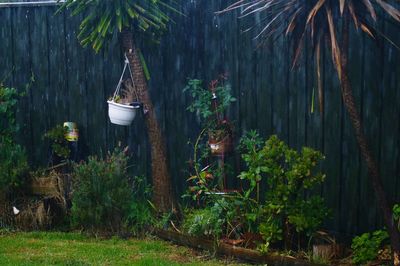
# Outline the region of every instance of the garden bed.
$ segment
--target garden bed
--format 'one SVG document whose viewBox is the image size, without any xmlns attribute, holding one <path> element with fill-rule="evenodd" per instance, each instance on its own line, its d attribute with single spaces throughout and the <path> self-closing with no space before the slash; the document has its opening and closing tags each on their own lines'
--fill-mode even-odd
<svg viewBox="0 0 400 266">
<path fill-rule="evenodd" d="M 180 245 L 206 250 L 211 252 L 215 252 L 216 254 L 225 256 L 234 257 L 241 260 L 248 261 L 254 263 L 260 263 L 269 265 L 282 266 L 289 266 L 293 265 L 302 266 L 316 266 L 321 265 L 298 259 L 290 256 L 277 255 L 273 254 L 264 254 L 258 251 L 250 249 L 239 247 L 221 242 L 218 243 L 218 246 L 215 245 L 214 241 L 208 239 L 196 237 L 191 236 L 186 234 L 180 233 L 174 231 L 159 229 L 155 229 L 155 234 L 162 239 L 170 241 Z"/>
</svg>

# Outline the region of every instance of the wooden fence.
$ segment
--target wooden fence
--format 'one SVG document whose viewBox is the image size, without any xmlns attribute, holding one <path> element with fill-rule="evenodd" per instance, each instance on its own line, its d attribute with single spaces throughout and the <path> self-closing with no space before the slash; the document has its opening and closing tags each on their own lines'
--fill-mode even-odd
<svg viewBox="0 0 400 266">
<path fill-rule="evenodd" d="M 235 122 L 237 137 L 246 130 L 258 129 L 264 138 L 274 133 L 297 149 L 305 145 L 319 149 L 327 156 L 321 168 L 327 173 L 327 181 L 316 191 L 326 198 L 327 204 L 333 209 L 332 218 L 325 224 L 328 228 L 349 234 L 362 232 L 381 226 L 381 216 L 375 205 L 375 198 L 347 115 L 343 106 L 337 79 L 332 67 L 329 52 L 323 55 L 323 76 L 325 112 L 320 114 L 316 100 L 315 112 L 311 112 L 313 92 L 316 87 L 315 69 L 311 65 L 313 57 L 307 54 L 302 58 L 299 69 L 290 71 L 291 44 L 283 39 L 268 43 L 258 50 L 252 34 L 241 32 L 249 22 L 235 19 L 234 15 L 215 16 L 213 12 L 226 6 L 227 0 L 209 1 L 184 1 L 182 9 L 186 16 L 177 18 L 158 46 L 143 43 L 142 48 L 151 73 L 151 93 L 168 145 L 168 157 L 176 194 L 181 195 L 186 188 L 187 162 L 191 157 L 192 147 L 187 142 L 194 139 L 199 130 L 198 119 L 186 110 L 190 100 L 182 91 L 188 78 L 212 79 L 221 73 L 228 73 L 237 101 L 228 113 Z M 149 175 L 150 154 L 142 117 L 137 118 L 132 126 L 126 128 L 112 125 L 108 121 L 106 99 L 111 95 L 118 80 L 123 62 L 117 38 L 108 48 L 98 54 L 89 49 L 81 48 L 75 36 L 80 18 L 72 18 L 67 14 L 53 15 L 57 7 L 51 6 L 36 7 L 0 7 L 0 77 L 7 78 L 4 83 L 22 89 L 33 79 L 33 83 L 20 103 L 17 120 L 23 125 L 20 136 L 21 141 L 26 145 L 33 165 L 45 165 L 48 154 L 48 143 L 41 138 L 47 130 L 64 121 L 76 121 L 79 125 L 81 140 L 81 151 L 86 154 L 104 154 L 119 143 L 129 144 L 134 155 L 136 172 Z M 351 78 L 364 123 L 374 154 L 378 158 L 386 189 L 391 197 L 400 202 L 400 63 L 400 52 L 386 43 L 378 41 L 378 45 L 360 33 L 354 33 L 351 37 L 350 63 Z M 392 32 L 400 44 L 399 27 L 387 22 L 381 29 L 384 33 Z M 240 161 L 237 155 L 233 161 Z"/>
</svg>

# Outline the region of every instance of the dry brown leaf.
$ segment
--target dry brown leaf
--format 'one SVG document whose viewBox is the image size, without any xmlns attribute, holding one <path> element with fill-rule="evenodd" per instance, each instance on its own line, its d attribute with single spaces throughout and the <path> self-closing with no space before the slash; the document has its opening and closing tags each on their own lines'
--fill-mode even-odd
<svg viewBox="0 0 400 266">
<path fill-rule="evenodd" d="M 358 31 L 358 26 L 359 24 L 357 16 L 355 12 L 354 7 L 352 1 L 349 1 L 348 7 L 349 9 L 349 11 L 354 22 L 356 28 Z"/>
<path fill-rule="evenodd" d="M 345 0 L 340 0 L 340 11 L 341 15 L 343 15 L 345 3 Z"/>
<path fill-rule="evenodd" d="M 292 17 L 286 31 L 286 35 L 287 35 L 291 32 L 292 32 L 295 27 L 296 27 L 296 23 L 295 20 L 297 16 L 300 12 L 302 9 L 303 8 L 299 8 Z"/>
<path fill-rule="evenodd" d="M 333 58 L 334 64 L 337 70 L 340 81 L 341 80 L 342 74 L 341 55 L 340 49 L 337 42 L 336 36 L 336 32 L 333 20 L 331 9 L 328 7 L 326 7 L 327 18 L 329 27 L 331 43 L 332 56 Z"/>
<path fill-rule="evenodd" d="M 373 38 L 375 38 L 373 34 L 365 24 L 361 23 L 361 29 Z"/>
<path fill-rule="evenodd" d="M 400 11 L 396 8 L 389 4 L 381 0 L 376 0 L 377 3 L 391 16 L 396 20 L 399 22 L 400 22 Z"/>
<path fill-rule="evenodd" d="M 376 21 L 377 17 L 375 10 L 371 2 L 369 1 L 371 0 L 363 0 L 364 5 L 366 6 L 370 14 L 374 21 Z"/>
<path fill-rule="evenodd" d="M 294 58 L 292 64 L 292 68 L 293 70 L 296 65 L 302 50 L 303 46 L 303 41 L 305 33 L 306 32 L 303 32 L 301 37 L 299 41 L 296 49 Z"/>
<path fill-rule="evenodd" d="M 310 24 L 309 23 L 315 16 L 319 10 L 323 5 L 325 2 L 325 0 L 319 0 L 314 7 L 313 7 L 308 16 L 306 24 Z"/>
</svg>

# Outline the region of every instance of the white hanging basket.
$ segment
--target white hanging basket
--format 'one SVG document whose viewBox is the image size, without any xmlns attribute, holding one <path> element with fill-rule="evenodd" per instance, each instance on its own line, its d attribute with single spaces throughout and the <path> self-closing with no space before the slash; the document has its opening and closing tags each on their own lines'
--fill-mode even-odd
<svg viewBox="0 0 400 266">
<path fill-rule="evenodd" d="M 136 104 L 137 105 L 128 105 L 117 103 L 113 101 L 107 101 L 108 105 L 108 113 L 111 123 L 118 125 L 127 126 L 131 124 L 135 117 L 138 109 L 140 108 L 140 105 Z"/>
<path fill-rule="evenodd" d="M 125 63 L 123 71 L 120 79 L 116 89 L 112 98 L 112 99 L 107 101 L 108 105 L 108 113 L 111 123 L 118 125 L 127 126 L 131 124 L 135 117 L 138 109 L 140 108 L 140 103 L 137 102 L 129 104 L 125 104 L 117 103 L 115 100 L 120 91 L 122 83 L 123 77 L 127 68 L 129 69 L 131 79 L 134 86 L 134 82 L 132 72 L 130 68 L 128 59 L 125 54 Z M 137 94 L 136 97 L 138 99 Z"/>
</svg>

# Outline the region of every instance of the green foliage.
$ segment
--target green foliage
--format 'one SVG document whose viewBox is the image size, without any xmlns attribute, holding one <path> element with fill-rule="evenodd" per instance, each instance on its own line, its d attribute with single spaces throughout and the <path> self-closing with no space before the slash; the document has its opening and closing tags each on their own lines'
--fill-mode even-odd
<svg viewBox="0 0 400 266">
<path fill-rule="evenodd" d="M 202 209 L 192 210 L 192 212 L 187 214 L 183 227 L 185 231 L 192 235 L 199 236 L 211 236 L 217 238 L 221 236 L 222 232 L 222 228 L 225 221 L 222 216 L 221 209 L 214 206 Z"/>
<path fill-rule="evenodd" d="M 114 1 L 94 0 L 66 0 L 58 11 L 59 12 L 67 8 L 72 10 L 73 16 L 83 13 L 85 17 L 80 24 L 78 37 L 83 46 L 91 45 L 97 53 L 107 41 L 111 40 L 114 35 L 124 29 L 133 30 L 144 32 L 149 32 L 151 37 L 154 38 L 156 34 L 165 31 L 170 18 L 165 11 L 169 10 L 175 12 L 179 12 L 171 6 L 160 0 L 118 0 Z"/>
<path fill-rule="evenodd" d="M 230 203 L 223 198 L 220 199 L 216 200 L 213 204 L 202 209 L 190 210 L 186 215 L 185 220 L 183 225 L 183 229 L 190 234 L 197 236 L 210 236 L 218 240 L 226 227 L 226 223 L 232 219 L 234 214 L 231 210 L 232 210 Z"/>
<path fill-rule="evenodd" d="M 28 166 L 26 153 L 24 148 L 17 144 L 10 142 L 0 142 L 0 189 L 16 188 L 20 187 L 24 184 L 27 173 L 29 168 Z"/>
<path fill-rule="evenodd" d="M 264 240 L 263 244 L 259 246 L 259 250 L 262 252 L 268 252 L 269 248 L 270 248 L 270 244 L 281 240 L 283 239 L 282 236 L 283 232 L 281 222 L 280 224 L 279 220 L 275 219 L 274 215 L 264 215 L 264 220 L 259 225 L 258 231 L 262 236 Z"/>
<path fill-rule="evenodd" d="M 5 190 L 20 187 L 24 182 L 24 178 L 26 175 L 28 170 L 28 166 L 26 153 L 23 147 L 15 143 L 15 136 L 18 131 L 18 126 L 16 122 L 16 111 L 18 99 L 21 95 L 13 88 L 6 88 L 0 84 L 0 188 Z"/>
<path fill-rule="evenodd" d="M 225 140 L 228 144 L 232 140 L 233 126 L 224 117 L 224 113 L 233 101 L 237 100 L 231 96 L 231 87 L 223 82 L 227 79 L 223 76 L 218 77 L 220 78 L 210 82 L 209 88 L 203 87 L 203 81 L 196 79 L 192 79 L 188 81 L 188 85 L 183 90 L 183 92 L 189 92 L 193 100 L 191 105 L 186 109 L 195 113 L 200 117 L 203 128 L 194 145 L 193 166 L 195 171 L 188 180 L 194 183 L 189 192 L 186 196 L 192 196 L 194 200 L 202 197 L 206 192 L 215 191 L 223 188 L 223 177 L 229 174 L 231 166 L 226 163 L 222 169 L 216 161 L 209 160 L 211 149 L 209 144 Z M 231 146 L 227 144 L 226 148 L 229 149 Z"/>
<path fill-rule="evenodd" d="M 250 132 L 240 141 L 240 146 L 244 152 L 241 156 L 246 163 L 248 170 L 241 173 L 239 177 L 250 182 L 250 188 L 243 194 L 245 198 L 250 197 L 254 190 L 265 177 L 267 181 L 267 191 L 265 195 L 265 204 L 261 205 L 262 210 L 259 219 L 259 230 L 266 242 L 262 249 L 267 249 L 271 243 L 282 239 L 283 229 L 284 225 L 287 224 L 297 233 L 303 233 L 309 235 L 316 230 L 327 216 L 329 212 L 325 206 L 321 197 L 315 196 L 304 199 L 305 192 L 324 181 L 325 177 L 322 173 L 315 173 L 314 169 L 320 160 L 324 158 L 321 153 L 310 148 L 305 147 L 299 152 L 288 147 L 284 142 L 279 140 L 277 136 L 273 136 L 268 139 L 263 147 L 260 146 L 260 141 L 258 135 L 254 132 Z M 257 202 L 259 197 L 257 191 Z M 290 235 L 292 232 L 285 232 Z M 288 234 L 284 236 L 290 238 Z"/>
<path fill-rule="evenodd" d="M 198 172 L 190 177 L 187 181 L 192 182 L 193 185 L 190 186 L 188 192 L 182 197 L 190 197 L 194 200 L 206 199 L 208 196 L 206 195 L 217 191 L 223 187 L 223 177 L 230 174 L 233 170 L 229 164 L 225 164 L 224 167 L 220 167 L 217 162 L 213 163 L 209 164 L 207 168 Z"/>
<path fill-rule="evenodd" d="M 395 204 L 393 207 L 393 212 L 394 218 L 395 220 L 399 220 L 400 218 L 400 204 Z"/>
<path fill-rule="evenodd" d="M 9 88 L 5 87 L 0 84 L 0 138 L 1 142 L 6 142 L 4 141 L 10 142 L 14 135 L 18 130 L 16 122 L 16 106 L 20 95 L 15 88 Z"/>
<path fill-rule="evenodd" d="M 51 142 L 51 147 L 54 153 L 58 156 L 63 159 L 68 159 L 68 158 L 70 154 L 70 150 L 68 147 L 68 143 L 66 139 L 65 140 L 65 136 L 67 133 L 68 128 L 61 125 L 58 125 L 45 133 L 44 137 L 50 140 Z"/>
<path fill-rule="evenodd" d="M 398 223 L 398 228 L 400 231 L 400 204 L 395 204 L 393 207 L 393 216 L 394 220 Z"/>
<path fill-rule="evenodd" d="M 127 172 L 127 164 L 128 158 L 121 152 L 116 150 L 103 161 L 95 157 L 90 157 L 87 163 L 75 164 L 73 171 L 73 188 L 72 207 L 71 211 L 73 226 L 79 226 L 88 231 L 93 232 L 111 231 L 112 232 L 120 232 L 129 214 L 131 208 L 130 204 L 133 200 Z"/>
<path fill-rule="evenodd" d="M 353 239 L 351 247 L 353 251 L 352 259 L 354 263 L 358 265 L 368 263 L 366 262 L 372 261 L 376 259 L 379 251 L 383 244 L 383 242 L 389 238 L 389 236 L 387 232 L 383 230 L 379 230 L 371 233 L 365 233 L 360 236 L 357 236 Z"/>
<path fill-rule="evenodd" d="M 261 172 L 261 166 L 264 160 L 263 155 L 259 151 L 262 146 L 262 141 L 257 131 L 250 131 L 245 134 L 240 140 L 239 145 L 239 149 L 242 153 L 242 158 L 245 162 L 249 170 L 245 172 L 243 172 L 238 176 L 242 179 L 249 180 L 250 188 L 246 191 L 244 196 L 248 198 L 253 191 L 261 180 L 262 179 Z M 257 193 L 257 201 L 259 200 L 259 196 Z"/>
<path fill-rule="evenodd" d="M 204 87 L 202 81 L 197 79 L 191 79 L 186 86 L 183 91 L 185 92 L 189 92 L 193 100 L 192 104 L 187 108 L 190 112 L 194 112 L 204 120 L 207 121 L 210 117 L 215 116 L 224 112 L 229 107 L 232 102 L 237 100 L 231 96 L 231 88 L 229 85 L 221 83 L 218 79 L 218 82 L 214 81 L 210 86 L 214 86 L 213 90 L 215 94 L 216 98 L 218 102 L 218 106 L 214 109 L 212 105 L 214 96 L 212 90 Z"/>
<path fill-rule="evenodd" d="M 319 152 L 309 148 L 303 148 L 300 153 L 290 148 L 274 135 L 264 143 L 256 131 L 250 131 L 243 136 L 238 147 L 247 166 L 247 171 L 242 172 L 239 176 L 242 180 L 248 181 L 249 186 L 242 192 L 224 195 L 215 194 L 209 180 L 213 178 L 212 168 L 207 168 L 191 178 L 196 183 L 191 188 L 193 195 L 193 200 L 200 200 L 207 206 L 202 209 L 189 211 L 185 220 L 184 227 L 187 232 L 195 235 L 220 237 L 224 234 L 230 237 L 239 236 L 247 232 L 258 233 L 264 238 L 264 244 L 259 247 L 261 251 L 267 251 L 271 244 L 283 240 L 293 239 L 293 234 L 310 236 L 321 224 L 330 211 L 324 206 L 323 198 L 316 196 L 304 197 L 313 187 L 323 182 L 325 176 L 315 170 L 319 161 L 323 159 L 323 155 Z M 259 193 L 259 186 L 262 181 L 267 182 L 267 191 L 261 201 Z M 254 198 L 255 190 L 258 194 Z"/>
<path fill-rule="evenodd" d="M 132 184 L 133 191 L 132 195 L 132 199 L 126 221 L 127 226 L 134 235 L 143 235 L 148 227 L 155 224 L 156 222 L 154 214 L 154 207 L 150 201 L 152 193 L 152 190 L 150 185 L 146 183 L 146 178 L 142 176 L 135 176 L 132 181 L 133 185 Z"/>
</svg>

